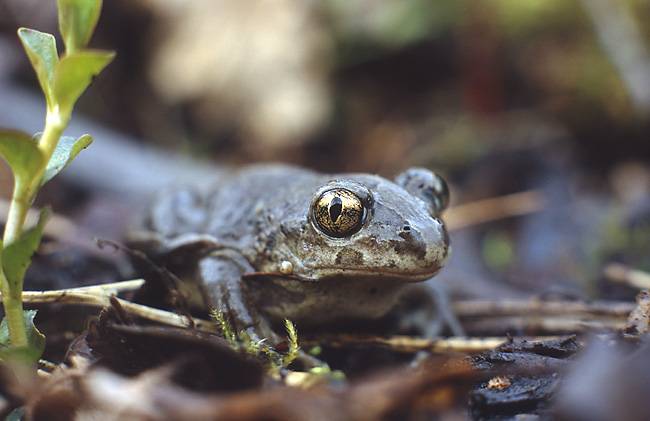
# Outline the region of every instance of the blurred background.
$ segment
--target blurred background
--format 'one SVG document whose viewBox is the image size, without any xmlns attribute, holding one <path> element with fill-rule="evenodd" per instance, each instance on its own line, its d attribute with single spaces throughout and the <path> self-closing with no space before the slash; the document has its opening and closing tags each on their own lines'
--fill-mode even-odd
<svg viewBox="0 0 650 421">
<path fill-rule="evenodd" d="M 391 177 L 411 165 L 423 166 L 441 172 L 452 185 L 452 206 L 519 192 L 533 192 L 541 198 L 539 210 L 464 227 L 455 226 L 452 232 L 453 258 L 439 278 L 452 292 L 466 296 L 497 297 L 543 294 L 588 298 L 632 298 L 635 290 L 603 281 L 603 267 L 614 261 L 650 271 L 650 2 L 641 0 L 409 0 L 276 0 L 106 0 L 92 46 L 116 50 L 119 55 L 82 98 L 76 112 L 96 138 L 92 148 L 110 148 L 112 139 L 129 139 L 196 159 L 231 165 L 265 161 L 291 162 L 326 172 L 365 171 Z M 37 130 L 43 107 L 28 108 L 39 101 L 36 80 L 15 36 L 16 27 L 25 26 L 56 33 L 55 1 L 0 0 L 0 125 Z M 56 209 L 104 236 L 114 237 L 125 208 L 116 212 L 113 201 L 88 198 L 94 190 L 78 181 L 92 179 L 87 170 L 79 175 L 73 171 L 45 193 Z M 120 159 L 140 168 L 147 178 L 148 157 L 88 152 L 79 159 L 88 163 Z M 166 178 L 182 170 L 172 165 L 164 170 Z M 109 183 L 125 185 L 136 181 L 112 178 Z M 5 194 L 11 181 L 6 172 L 2 177 Z M 96 126 L 112 129 L 98 135 Z"/>
</svg>

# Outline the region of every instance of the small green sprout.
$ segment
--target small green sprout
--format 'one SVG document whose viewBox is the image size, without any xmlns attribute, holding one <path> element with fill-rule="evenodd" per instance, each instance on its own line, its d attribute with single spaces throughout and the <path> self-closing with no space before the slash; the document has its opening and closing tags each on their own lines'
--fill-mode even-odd
<svg viewBox="0 0 650 421">
<path fill-rule="evenodd" d="M 216 309 L 211 309 L 210 314 L 211 318 L 217 322 L 221 331 L 222 336 L 229 343 L 231 347 L 237 349 L 239 345 L 237 337 L 231 325 L 226 319 L 224 312 L 220 311 Z"/>
<path fill-rule="evenodd" d="M 246 331 L 241 331 L 236 334 L 223 311 L 212 309 L 210 313 L 211 318 L 217 322 L 220 328 L 222 336 L 227 340 L 231 347 L 237 351 L 246 353 L 255 357 L 264 356 L 268 364 L 268 371 L 271 376 L 279 378 L 281 370 L 287 368 L 299 355 L 300 350 L 297 330 L 292 322 L 288 318 L 284 321 L 289 347 L 284 355 L 266 343 L 266 338 L 259 341 L 252 340 Z M 325 362 L 304 372 L 290 372 L 285 379 L 286 384 L 297 387 L 308 388 L 318 384 L 345 381 L 345 374 L 338 370 L 332 370 Z M 320 354 L 320 347 L 313 347 L 312 351 L 317 349 Z"/>
<path fill-rule="evenodd" d="M 78 138 L 61 137 L 69 122 L 75 103 L 94 79 L 114 57 L 114 52 L 86 49 L 98 20 L 102 4 L 102 0 L 57 0 L 60 31 L 65 44 L 65 52 L 59 56 L 54 35 L 26 28 L 18 28 L 18 36 L 31 63 L 45 98 L 46 110 L 44 131 L 33 136 L 18 131 L 0 129 L 0 155 L 8 164 L 14 176 L 14 187 L 0 248 L 0 290 L 6 317 L 0 325 L 0 358 L 19 355 L 25 360 L 33 363 L 38 360 L 44 348 L 44 337 L 35 327 L 33 321 L 36 311 L 23 311 L 22 294 L 24 275 L 31 262 L 31 257 L 40 244 L 44 226 L 47 220 L 47 211 L 42 211 L 36 226 L 26 229 L 25 224 L 27 213 L 42 186 L 62 170 L 85 148 L 93 141 L 90 135 L 84 135 Z"/>
<path fill-rule="evenodd" d="M 258 341 L 252 339 L 246 331 L 235 332 L 223 311 L 212 309 L 210 313 L 211 318 L 217 322 L 220 328 L 222 335 L 233 349 L 258 357 L 263 355 L 269 361 L 271 372 L 279 372 L 280 369 L 288 367 L 297 357 L 300 349 L 298 342 L 298 336 L 297 331 L 293 323 L 285 318 L 285 326 L 290 349 L 283 355 L 266 343 L 266 338 Z"/>
<path fill-rule="evenodd" d="M 290 365 L 298 356 L 300 348 L 298 342 L 298 336 L 297 331 L 293 323 L 290 320 L 286 319 L 284 321 L 288 339 L 289 341 L 289 347 L 288 352 L 284 355 L 283 360 L 283 366 L 286 367 Z"/>
</svg>

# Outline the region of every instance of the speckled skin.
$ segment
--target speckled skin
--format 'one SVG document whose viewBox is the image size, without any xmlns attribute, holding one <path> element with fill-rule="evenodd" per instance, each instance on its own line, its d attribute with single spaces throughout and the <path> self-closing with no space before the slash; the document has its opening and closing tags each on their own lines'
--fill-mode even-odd
<svg viewBox="0 0 650 421">
<path fill-rule="evenodd" d="M 410 170 L 397 177 L 408 190 L 380 176 L 365 174 L 346 174 L 326 175 L 295 167 L 276 165 L 246 167 L 224 179 L 210 192 L 204 195 L 185 190 L 164 193 L 154 205 L 144 225 L 145 230 L 134 234 L 133 243 L 173 262 L 181 261 L 187 270 L 184 277 L 195 282 L 201 292 L 200 306 L 228 308 L 239 328 L 248 328 L 259 336 L 271 336 L 267 321 L 287 318 L 301 325 L 316 325 L 347 319 L 380 317 L 393 307 L 402 288 L 409 283 L 422 281 L 434 276 L 443 265 L 448 254 L 448 237 L 442 221 L 436 215 L 426 193 L 430 172 L 422 169 Z M 367 211 L 362 229 L 346 238 L 333 238 L 321 233 L 311 215 L 311 205 L 320 194 L 333 187 L 347 188 L 361 198 Z"/>
</svg>

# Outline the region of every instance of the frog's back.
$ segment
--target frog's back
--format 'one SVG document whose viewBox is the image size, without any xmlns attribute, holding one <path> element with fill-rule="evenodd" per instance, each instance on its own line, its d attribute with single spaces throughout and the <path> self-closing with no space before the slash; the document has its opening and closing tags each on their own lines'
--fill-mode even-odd
<svg viewBox="0 0 650 421">
<path fill-rule="evenodd" d="M 167 249 L 162 243 L 171 242 L 176 238 L 189 234 L 208 234 L 224 245 L 238 249 L 244 249 L 251 246 L 260 229 L 268 229 L 280 221 L 279 217 L 284 213 L 292 211 L 291 201 L 297 198 L 309 197 L 321 176 L 312 171 L 288 165 L 271 164 L 246 166 L 237 171 L 227 172 L 211 187 L 202 191 L 192 187 L 174 187 L 158 192 L 149 209 L 141 220 L 135 221 L 129 240 L 134 247 L 146 249 Z"/>
<path fill-rule="evenodd" d="M 323 176 L 307 169 L 285 165 L 255 165 L 245 167 L 223 180 L 208 197 L 206 205 L 207 209 L 207 219 L 203 231 L 213 236 L 224 243 L 240 249 L 251 247 L 261 232 L 275 230 L 281 222 L 282 216 L 295 212 L 302 211 L 306 208 L 302 202 L 311 200 L 314 191 L 323 180 Z"/>
</svg>

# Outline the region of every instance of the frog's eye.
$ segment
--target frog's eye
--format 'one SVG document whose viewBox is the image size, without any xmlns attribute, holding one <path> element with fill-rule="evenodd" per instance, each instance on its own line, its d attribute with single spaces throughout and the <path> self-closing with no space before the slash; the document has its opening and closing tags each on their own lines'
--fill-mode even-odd
<svg viewBox="0 0 650 421">
<path fill-rule="evenodd" d="M 321 231 L 330 236 L 339 238 L 350 236 L 359 230 L 363 223 L 365 209 L 361 200 L 357 195 L 346 189 L 339 188 L 326 191 L 317 198 L 313 205 L 312 211 L 313 219 L 316 225 Z"/>
</svg>

